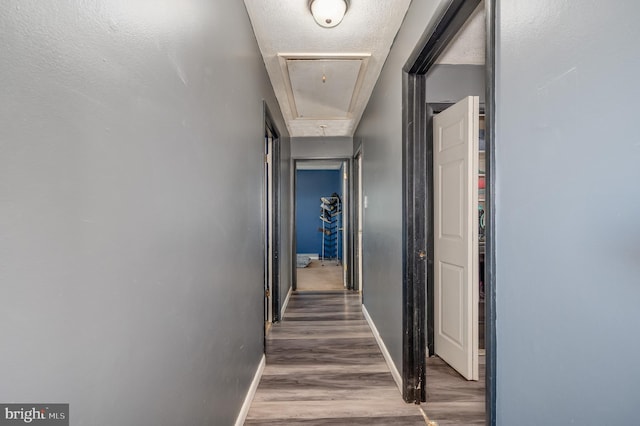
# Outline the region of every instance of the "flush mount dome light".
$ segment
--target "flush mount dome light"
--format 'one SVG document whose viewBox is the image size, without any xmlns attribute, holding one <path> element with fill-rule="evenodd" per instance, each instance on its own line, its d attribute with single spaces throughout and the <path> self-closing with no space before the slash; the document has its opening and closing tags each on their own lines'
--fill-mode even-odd
<svg viewBox="0 0 640 426">
<path fill-rule="evenodd" d="M 316 22 L 321 26 L 327 28 L 335 27 L 341 22 L 348 7 L 348 0 L 309 0 L 309 6 L 312 14 Z"/>
</svg>

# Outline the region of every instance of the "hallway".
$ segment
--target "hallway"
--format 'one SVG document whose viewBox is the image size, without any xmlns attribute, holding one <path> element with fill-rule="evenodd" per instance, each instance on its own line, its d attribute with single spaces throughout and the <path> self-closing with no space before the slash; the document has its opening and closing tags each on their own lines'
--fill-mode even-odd
<svg viewBox="0 0 640 426">
<path fill-rule="evenodd" d="M 632 332 L 640 321 L 640 170 L 640 141 L 636 124 L 640 66 L 640 2 L 628 0 L 592 4 L 582 1 L 441 0 L 344 0 L 345 11 L 330 29 L 317 22 L 312 1 L 244 0 L 70 1 L 4 0 L 0 13 L 0 99 L 0 335 L 5 343 L 0 354 L 0 418 L 10 402 L 25 414 L 46 401 L 67 404 L 74 426 L 151 426 L 273 424 L 423 424 L 422 409 L 441 426 L 485 409 L 487 426 L 638 424 L 640 339 Z M 469 204 L 474 222 L 450 220 L 442 235 L 456 242 L 465 231 L 477 234 L 476 213 L 485 223 L 486 389 L 474 382 L 463 410 L 458 386 L 435 386 L 432 377 L 457 377 L 432 364 L 426 382 L 429 404 L 404 404 L 394 378 L 401 376 L 411 392 L 421 368 L 407 368 L 392 377 L 378 344 L 392 354 L 398 368 L 422 364 L 422 337 L 439 328 L 430 322 L 430 293 L 421 289 L 436 278 L 421 271 L 428 264 L 461 282 L 465 268 L 433 264 L 435 231 L 428 223 L 439 208 L 418 215 L 411 213 L 435 200 L 435 175 L 459 176 L 461 162 L 418 173 L 439 151 L 462 148 L 458 142 L 431 145 L 432 115 L 445 105 L 475 95 L 485 111 L 483 188 L 464 178 L 441 198 L 445 205 Z M 295 240 L 297 164 L 316 161 L 343 163 L 344 242 L 345 282 L 361 284 L 366 308 L 364 319 L 358 295 L 343 291 L 290 293 L 296 278 L 296 256 L 303 253 Z M 468 27 L 486 30 L 471 46 L 478 57 L 450 55 Z M 265 297 L 273 318 L 285 319 L 272 327 L 265 357 Z M 447 312 L 448 319 L 468 327 L 469 321 Z M 467 19 L 480 6 L 485 19 Z M 445 132 L 469 135 L 455 124 Z M 457 410 L 455 419 L 442 414 L 448 408 Z M 457 196 L 473 187 L 472 198 Z"/>
<path fill-rule="evenodd" d="M 282 322 L 273 327 L 267 341 L 266 366 L 247 418 L 245 425 L 329 425 L 352 424 L 383 425 L 425 425 L 425 420 L 420 410 L 416 405 L 404 403 L 377 344 L 362 313 L 359 294 L 344 291 L 293 293 Z"/>
</svg>

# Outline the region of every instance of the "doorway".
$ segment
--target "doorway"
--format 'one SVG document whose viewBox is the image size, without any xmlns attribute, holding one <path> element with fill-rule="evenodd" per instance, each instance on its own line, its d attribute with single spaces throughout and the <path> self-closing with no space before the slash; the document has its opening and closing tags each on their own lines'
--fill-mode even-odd
<svg viewBox="0 0 640 426">
<path fill-rule="evenodd" d="M 294 219 L 294 262 L 295 268 L 292 290 L 297 291 L 341 291 L 351 288 L 350 265 L 349 212 L 349 159 L 336 159 L 311 160 L 294 159 L 293 191 L 294 195 L 293 211 Z"/>
<path fill-rule="evenodd" d="M 429 118 L 433 115 L 426 98 L 428 91 L 426 76 L 481 2 L 480 0 L 451 0 L 444 6 L 424 34 L 404 68 L 403 91 L 403 141 L 404 217 L 403 228 L 405 247 L 403 254 L 404 273 L 403 286 L 403 296 L 406 302 L 403 307 L 403 394 L 406 401 L 411 402 L 427 401 L 427 410 L 429 406 L 426 390 L 429 386 L 427 355 L 433 351 L 433 321 L 428 319 L 435 310 L 432 285 L 434 281 L 434 174 L 432 166 L 434 159 L 433 146 L 429 136 L 432 131 Z M 483 281 L 485 297 L 485 324 L 486 377 L 484 384 L 487 424 L 495 424 L 495 318 L 493 276 L 494 255 L 492 227 L 493 219 L 491 175 L 493 154 L 491 143 L 493 132 L 492 114 L 495 96 L 493 67 L 494 21 L 495 1 L 485 0 L 484 6 L 486 35 L 486 55 L 484 80 L 486 84 L 485 115 L 486 164 L 484 216 L 485 228 L 485 264 Z"/>
<path fill-rule="evenodd" d="M 468 158 L 470 170 L 468 179 L 473 182 L 467 193 L 468 198 L 473 196 L 473 201 L 469 201 L 469 205 L 472 211 L 465 216 L 473 232 L 468 233 L 471 240 L 469 253 L 472 261 L 468 265 L 474 269 L 469 272 L 470 281 L 469 285 L 474 294 L 470 294 L 475 300 L 466 302 L 476 304 L 468 309 L 470 316 L 467 321 L 474 322 L 468 328 L 476 328 L 474 337 L 478 342 L 472 345 L 481 357 L 485 355 L 484 337 L 484 276 L 485 228 L 485 193 L 486 189 L 485 170 L 486 166 L 485 157 L 485 108 L 484 103 L 479 103 L 474 124 L 474 146 L 468 146 L 469 151 L 473 158 Z M 441 328 L 437 324 L 443 319 L 438 314 L 443 308 L 436 302 L 443 299 L 438 296 L 440 290 L 435 284 L 441 281 L 436 276 L 436 271 L 430 262 L 427 266 L 427 275 L 434 278 L 426 281 L 427 291 L 427 356 L 436 354 L 446 359 L 440 352 L 436 341 L 439 337 L 435 331 Z M 434 130 L 434 119 L 441 113 L 454 106 L 452 102 L 440 103 L 427 103 L 427 149 L 432 154 L 435 137 Z M 434 241 L 434 250 L 438 247 L 437 233 L 431 230 L 427 233 Z M 434 205 L 434 228 L 438 229 L 438 206 Z M 427 163 L 428 175 L 433 175 L 434 164 Z M 453 217 L 457 212 L 443 212 L 443 216 Z M 436 193 L 438 183 L 434 181 L 434 194 Z M 434 204 L 437 204 L 438 199 L 437 194 L 434 198 Z M 475 365 L 471 368 L 477 370 L 479 366 Z M 462 374 L 461 368 L 455 369 Z M 434 261 L 433 265 L 438 265 L 438 261 Z M 483 366 L 483 358 L 479 361 Z M 434 156 L 434 163 L 438 161 Z M 466 378 L 470 376 L 463 374 Z"/>
<path fill-rule="evenodd" d="M 269 331 L 271 324 L 280 320 L 280 209 L 280 141 L 279 134 L 266 103 L 263 103 L 264 127 L 264 151 L 263 196 L 264 262 L 264 306 L 265 338 Z"/>
<path fill-rule="evenodd" d="M 354 212 L 353 219 L 354 238 L 353 261 L 353 286 L 354 290 L 359 291 L 363 298 L 363 236 L 364 214 L 364 207 L 362 177 L 362 166 L 363 158 L 362 147 L 361 145 L 354 156 L 353 165 L 353 208 Z"/>
</svg>

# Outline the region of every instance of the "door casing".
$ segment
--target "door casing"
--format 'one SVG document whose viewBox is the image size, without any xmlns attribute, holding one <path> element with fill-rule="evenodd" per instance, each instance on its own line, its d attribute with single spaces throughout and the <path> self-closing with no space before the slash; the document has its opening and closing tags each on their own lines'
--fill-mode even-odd
<svg viewBox="0 0 640 426">
<path fill-rule="evenodd" d="M 280 254 L 281 250 L 280 233 L 281 226 L 280 199 L 281 194 L 280 185 L 280 140 L 279 133 L 266 102 L 263 102 L 264 132 L 265 154 L 269 143 L 268 139 L 271 138 L 270 163 L 267 167 L 271 167 L 271 182 L 265 177 L 264 183 L 265 191 L 263 203 L 264 231 L 265 242 L 264 247 L 265 269 L 264 273 L 265 279 L 265 318 L 272 322 L 278 322 L 280 318 Z M 271 282 L 270 297 L 266 295 L 269 280 Z M 271 194 L 271 201 L 267 198 Z"/>
<path fill-rule="evenodd" d="M 353 201 L 353 218 L 352 222 L 353 226 L 353 253 L 352 257 L 353 261 L 353 289 L 363 294 L 363 261 L 362 257 L 363 245 L 363 230 L 364 212 L 363 197 L 362 174 L 362 160 L 363 156 L 362 145 L 355 154 L 353 161 L 352 187 Z"/>
</svg>

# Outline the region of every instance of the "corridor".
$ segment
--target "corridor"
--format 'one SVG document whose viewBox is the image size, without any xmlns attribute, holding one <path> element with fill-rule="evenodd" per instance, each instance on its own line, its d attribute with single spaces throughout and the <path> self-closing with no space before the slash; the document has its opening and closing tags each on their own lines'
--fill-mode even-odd
<svg viewBox="0 0 640 426">
<path fill-rule="evenodd" d="M 325 292 L 293 292 L 283 321 L 273 327 L 267 340 L 266 366 L 247 418 L 245 425 L 425 425 L 425 420 L 419 407 L 404 402 L 361 310 L 360 294 L 344 291 Z"/>
<path fill-rule="evenodd" d="M 0 378 L 0 424 L 53 402 L 68 406 L 67 425 L 124 426 L 327 424 L 425 424 L 421 409 L 440 426 L 453 422 L 493 426 L 638 424 L 640 339 L 632 337 L 640 318 L 640 141 L 636 124 L 640 66 L 640 1 L 625 0 L 595 3 L 576 0 L 338 0 L 341 17 L 318 22 L 317 0 L 96 0 L 80 1 L 4 0 L 0 9 L 0 287 Z M 296 257 L 303 252 L 295 240 L 297 164 L 316 161 L 344 163 L 342 174 L 345 283 L 364 292 L 364 318 L 358 294 L 340 291 L 296 293 Z M 425 361 L 427 404 L 404 404 L 394 378 L 403 377 L 409 392 L 417 390 L 425 346 L 435 342 L 436 317 L 456 326 L 445 330 L 470 356 L 475 374 L 475 310 L 436 310 L 435 270 L 456 281 L 447 294 L 461 296 L 466 267 L 435 261 L 435 235 L 459 242 L 463 234 L 481 234 L 475 220 L 485 223 L 485 357 L 479 356 L 479 382 L 465 383 L 434 356 Z M 435 152 L 463 150 L 460 136 L 471 136 L 475 155 L 476 129 L 462 131 L 469 117 L 437 132 L 454 137 L 451 142 L 433 143 L 433 115 L 448 104 L 478 96 L 478 113 L 484 104 L 484 129 L 485 168 L 460 160 L 434 166 Z M 436 176 L 456 177 L 458 185 L 445 185 L 440 204 L 469 207 L 471 214 L 434 228 Z M 323 234 L 317 197 L 309 229 L 317 239 Z M 455 386 L 433 383 L 439 378 L 459 378 Z M 279 319 L 264 342 L 268 317 Z M 481 29 L 485 35 L 466 38 L 467 29 Z M 475 275 L 475 256 L 465 255 Z M 460 178 L 462 168 L 472 173 L 473 179 Z"/>
</svg>

